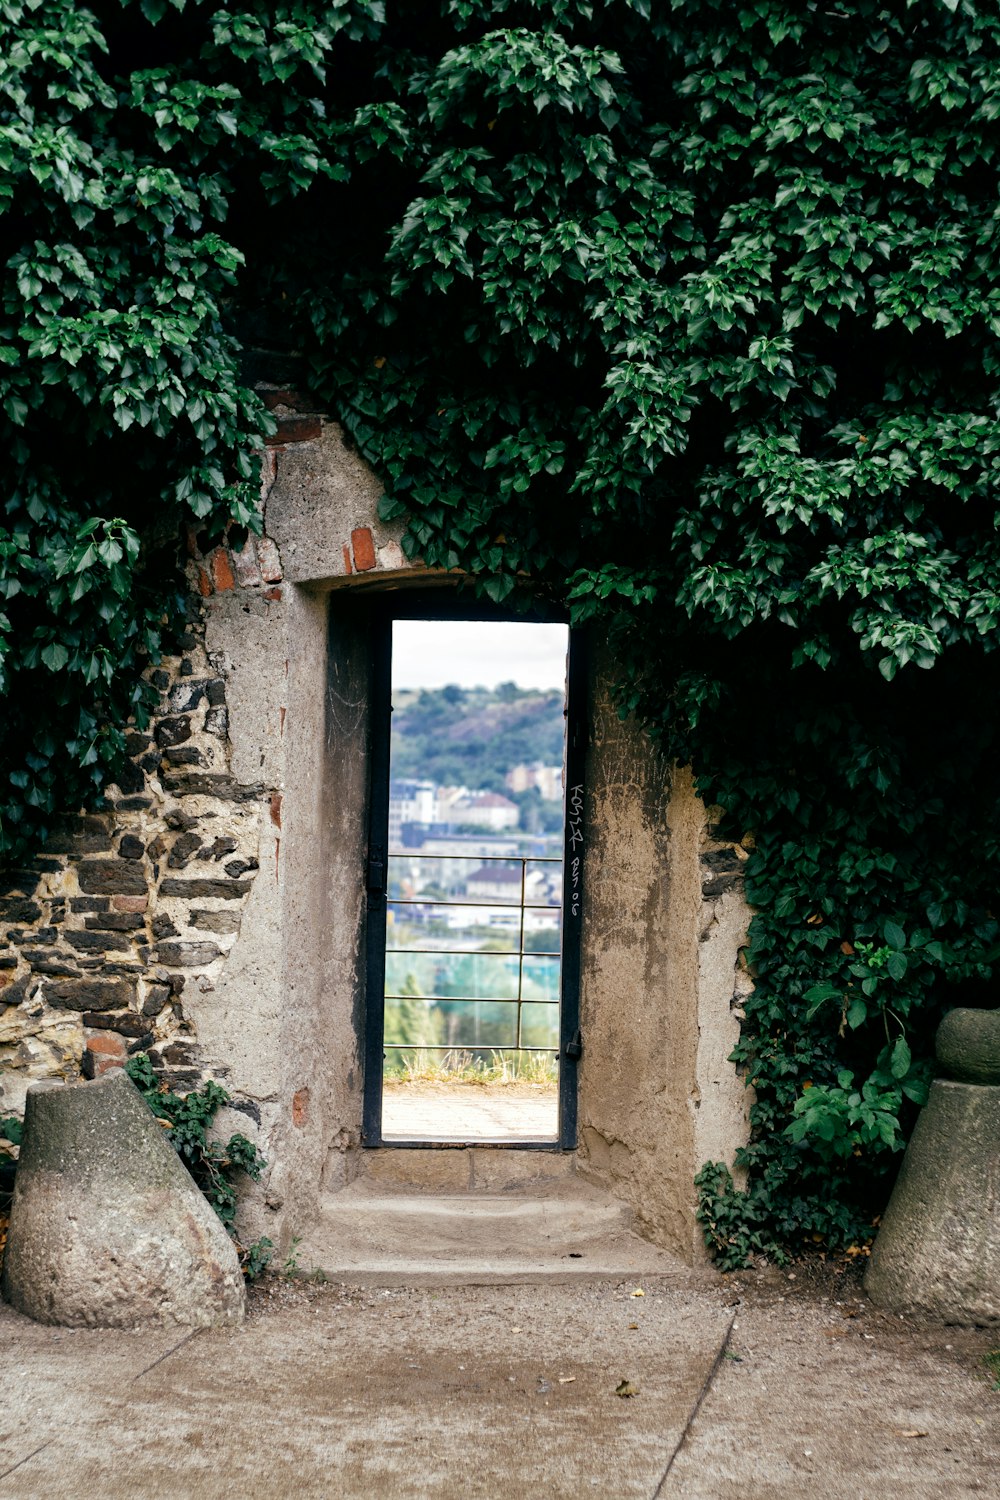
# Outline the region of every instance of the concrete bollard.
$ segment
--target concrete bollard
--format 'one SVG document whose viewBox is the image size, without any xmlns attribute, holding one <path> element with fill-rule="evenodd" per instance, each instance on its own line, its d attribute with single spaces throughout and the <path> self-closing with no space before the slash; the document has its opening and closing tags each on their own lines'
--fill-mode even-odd
<svg viewBox="0 0 1000 1500">
<path fill-rule="evenodd" d="M 935 1081 L 911 1139 L 875 1244 L 864 1287 L 875 1304 L 888 1310 L 930 1316 L 948 1323 L 991 1325 L 1000 1323 L 1000 1010 L 955 1009 L 942 1022 L 935 1041 L 939 1068 L 946 1076 Z"/>
<path fill-rule="evenodd" d="M 114 1328 L 148 1326 L 200 1327 L 240 1322 L 245 1312 L 245 1290 L 236 1249 L 131 1081 L 116 1070 L 88 1083 L 28 1090 L 24 1137 L 17 1173 L 0 1291 L 15 1308 L 42 1323 Z"/>
</svg>

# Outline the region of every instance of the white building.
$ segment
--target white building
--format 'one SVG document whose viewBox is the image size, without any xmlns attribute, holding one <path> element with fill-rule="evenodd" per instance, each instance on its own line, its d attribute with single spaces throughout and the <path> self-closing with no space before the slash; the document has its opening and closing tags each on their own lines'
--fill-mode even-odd
<svg viewBox="0 0 1000 1500">
<path fill-rule="evenodd" d="M 521 869 L 498 864 L 484 864 L 467 877 L 465 888 L 466 894 L 475 901 L 495 901 L 507 904 L 521 902 L 522 876 Z M 525 898 L 527 902 L 537 901 L 540 889 L 543 884 L 542 877 L 536 872 L 528 870 L 524 882 Z"/>
<path fill-rule="evenodd" d="M 388 835 L 390 848 L 399 848 L 402 836 L 402 824 L 407 823 L 434 824 L 437 820 L 436 786 L 433 782 L 408 779 L 391 781 L 389 792 L 389 822 Z"/>
<path fill-rule="evenodd" d="M 452 803 L 449 812 L 449 820 L 454 824 L 488 828 L 494 831 L 516 827 L 519 822 L 519 808 L 510 799 L 492 792 L 471 792 Z"/>
</svg>

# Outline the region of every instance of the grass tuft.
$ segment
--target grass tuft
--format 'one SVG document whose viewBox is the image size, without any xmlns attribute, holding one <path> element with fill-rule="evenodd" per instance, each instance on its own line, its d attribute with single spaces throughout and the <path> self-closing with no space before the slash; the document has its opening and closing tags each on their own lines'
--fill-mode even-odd
<svg viewBox="0 0 1000 1500">
<path fill-rule="evenodd" d="M 555 1055 L 549 1053 L 493 1050 L 488 1059 L 459 1048 L 442 1053 L 415 1048 L 411 1053 L 396 1055 L 385 1062 L 384 1079 L 390 1083 L 408 1084 L 419 1083 L 454 1084 L 477 1086 L 514 1084 L 530 1084 L 554 1089 L 558 1081 L 558 1063 Z"/>
</svg>

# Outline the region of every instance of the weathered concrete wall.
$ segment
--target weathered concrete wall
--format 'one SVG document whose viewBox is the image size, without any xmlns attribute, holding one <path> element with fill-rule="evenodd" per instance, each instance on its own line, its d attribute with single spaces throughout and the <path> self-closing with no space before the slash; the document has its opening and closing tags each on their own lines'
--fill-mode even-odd
<svg viewBox="0 0 1000 1500">
<path fill-rule="evenodd" d="M 686 770 L 670 771 L 633 720 L 620 721 L 610 695 L 612 663 L 598 653 L 591 680 L 591 736 L 587 772 L 589 803 L 585 884 L 581 1018 L 584 1046 L 579 1090 L 581 1166 L 632 1204 L 643 1232 L 689 1259 L 705 1253 L 695 1218 L 694 1174 L 707 1158 L 729 1161 L 746 1137 L 749 1096 L 728 1057 L 738 1037 L 738 998 L 747 982 L 738 960 L 750 914 L 739 887 L 743 851 L 710 839 L 707 813 Z"/>
<path fill-rule="evenodd" d="M 238 1116 L 224 1123 L 255 1138 L 270 1167 L 243 1205 L 244 1231 L 283 1243 L 308 1223 L 321 1188 L 341 1187 L 358 1171 L 362 1088 L 364 876 L 368 808 L 370 651 L 367 595 L 374 591 L 445 580 L 404 559 L 397 531 L 377 521 L 378 482 L 346 447 L 336 426 L 292 409 L 290 392 L 269 392 L 280 426 L 265 466 L 262 500 L 265 534 L 236 553 L 222 546 L 204 555 L 195 533 L 189 539 L 192 620 L 180 654 L 152 669 L 163 703 L 149 734 L 132 736 L 133 765 L 122 787 L 109 789 L 106 812 L 70 820 L 30 870 L 11 874 L 0 894 L 0 1112 L 19 1112 L 30 1080 L 98 1073 L 130 1052 L 146 1049 L 176 1087 L 214 1075 L 230 1090 Z M 739 890 L 742 849 L 713 841 L 687 774 L 669 775 L 635 725 L 620 723 L 607 691 L 612 663 L 595 665 L 593 746 L 589 755 L 580 1112 L 582 1162 L 634 1206 L 647 1234 L 689 1256 L 698 1253 L 691 1178 L 706 1158 L 729 1159 L 745 1133 L 746 1094 L 728 1058 L 738 1032 L 739 952 L 748 914 Z"/>
</svg>

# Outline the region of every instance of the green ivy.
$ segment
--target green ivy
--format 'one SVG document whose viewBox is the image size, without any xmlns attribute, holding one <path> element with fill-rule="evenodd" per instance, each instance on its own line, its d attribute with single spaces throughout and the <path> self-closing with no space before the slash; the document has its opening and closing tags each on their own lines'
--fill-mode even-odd
<svg viewBox="0 0 1000 1500">
<path fill-rule="evenodd" d="M 157 1119 L 168 1128 L 168 1137 L 235 1244 L 246 1279 L 255 1280 L 269 1264 L 274 1245 L 265 1236 L 246 1247 L 239 1244 L 235 1221 L 238 1204 L 237 1183 L 241 1172 L 257 1182 L 266 1163 L 254 1144 L 237 1132 L 225 1144 L 206 1135 L 220 1107 L 230 1102 L 228 1092 L 212 1080 L 185 1094 L 174 1093 L 157 1074 L 146 1054 L 140 1053 L 129 1059 L 124 1068 Z"/>
<path fill-rule="evenodd" d="M 435 0 L 325 3 L 0 0 L 0 401 L 9 485 L 0 543 L 0 649 L 9 708 L 0 729 L 0 804 L 10 848 L 30 848 L 56 808 L 97 791 L 119 762 L 125 717 L 146 712 L 139 672 L 177 613 L 177 523 L 190 515 L 211 534 L 254 523 L 255 452 L 265 425 L 239 345 L 261 347 L 275 370 L 294 352 L 312 388 L 386 482 L 383 517 L 406 521 L 405 549 L 432 565 L 470 570 L 497 602 L 525 575 L 611 644 L 622 696 L 670 756 L 690 761 L 726 835 L 743 840 L 753 920 L 746 957 L 755 982 L 735 1059 L 755 1091 L 743 1190 L 715 1165 L 701 1174 L 702 1224 L 724 1258 L 869 1236 L 928 1078 L 932 1031 L 948 1005 L 985 1002 L 997 961 L 998 737 L 1000 266 L 997 204 L 1000 14 L 975 0 Z"/>
</svg>

